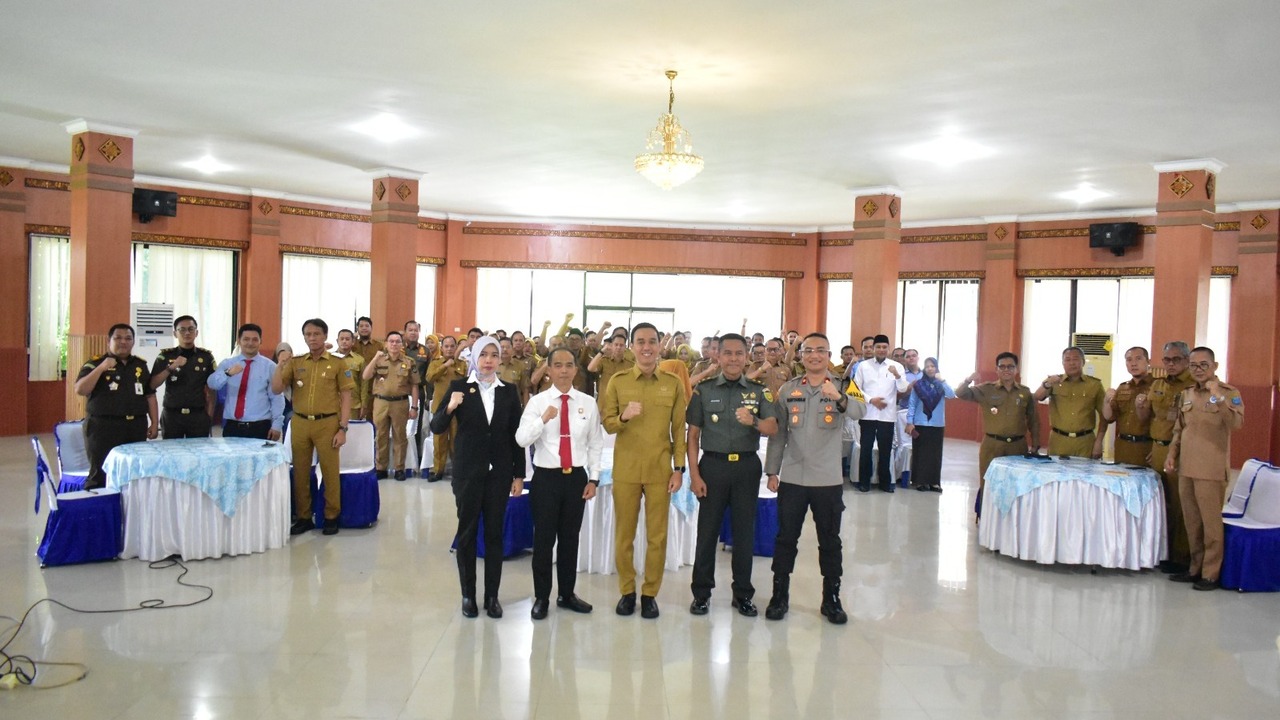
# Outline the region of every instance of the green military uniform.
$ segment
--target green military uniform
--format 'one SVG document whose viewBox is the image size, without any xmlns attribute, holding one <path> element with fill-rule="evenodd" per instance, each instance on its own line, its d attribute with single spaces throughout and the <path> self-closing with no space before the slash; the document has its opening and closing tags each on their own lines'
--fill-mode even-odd
<svg viewBox="0 0 1280 720">
<path fill-rule="evenodd" d="M 1029 388 L 1016 382 L 1007 388 L 998 382 L 988 382 L 975 385 L 964 384 L 956 392 L 956 398 L 977 403 L 981 409 L 984 437 L 980 445 L 979 480 L 980 493 L 984 485 L 985 474 L 992 460 L 998 457 L 1024 454 L 1038 444 L 1040 435 L 1037 404 Z"/>
<path fill-rule="evenodd" d="M 647 543 L 643 583 L 640 589 L 642 596 L 656 597 L 661 585 L 666 555 L 666 541 L 670 495 L 668 485 L 675 467 L 684 467 L 686 455 L 685 415 L 687 403 L 681 378 L 657 368 L 648 376 L 637 366 L 612 378 L 607 391 L 603 417 L 604 430 L 616 436 L 613 491 L 615 519 L 615 561 L 621 592 L 623 596 L 636 592 L 634 548 L 641 498 L 645 504 Z M 631 401 L 641 404 L 642 412 L 626 422 L 619 417 Z"/>
<path fill-rule="evenodd" d="M 1136 404 L 1137 397 L 1144 395 L 1149 403 L 1153 379 L 1148 373 L 1141 377 L 1132 379 L 1119 385 L 1111 403 L 1112 417 L 1116 426 L 1115 457 L 1116 462 L 1141 466 L 1145 466 L 1152 447 L 1152 442 L 1149 432 L 1151 421 L 1149 415 L 1145 420 L 1138 415 Z"/>
<path fill-rule="evenodd" d="M 430 361 L 427 372 L 427 379 L 433 385 L 432 414 L 448 399 L 448 387 L 455 380 L 467 377 L 468 371 L 467 364 L 461 360 L 446 358 L 442 355 Z M 434 438 L 433 477 L 438 480 L 444 475 L 447 462 L 452 450 L 453 440 L 456 431 L 455 424 L 451 422 L 446 432 L 436 434 Z"/>
<path fill-rule="evenodd" d="M 179 346 L 162 350 L 154 361 L 151 371 L 153 377 L 168 372 L 164 382 L 165 392 L 161 417 L 161 432 L 164 439 L 207 437 L 211 435 L 213 409 L 207 401 L 207 380 L 216 369 L 217 363 L 210 351 L 197 347 L 186 349 Z M 179 357 L 186 358 L 183 367 L 168 368 Z"/>
<path fill-rule="evenodd" d="M 411 407 L 418 407 L 418 387 L 421 383 L 415 360 L 402 353 L 398 358 L 394 359 L 384 355 L 381 360 L 374 362 L 374 376 L 371 382 L 373 417 L 376 434 L 375 470 L 388 471 L 388 458 L 390 454 L 390 469 L 403 473 L 407 447 L 407 428 Z M 396 479 L 404 479 L 401 474 L 397 474 Z"/>
<path fill-rule="evenodd" d="M 89 470 L 84 489 L 104 488 L 106 480 L 102 465 L 110 451 L 119 445 L 146 440 L 150 407 L 148 399 L 155 394 L 145 360 L 133 355 L 122 361 L 116 358 L 116 366 L 101 375 L 88 397 L 83 428 Z M 99 355 L 88 360 L 81 368 L 77 376 L 77 381 L 92 372 L 109 356 Z"/>
<path fill-rule="evenodd" d="M 313 450 L 318 457 L 324 481 L 323 486 L 325 501 L 325 520 L 336 520 L 340 513 L 340 482 L 336 482 L 340 475 L 339 450 L 332 445 L 338 429 L 347 423 L 348 418 L 342 416 L 342 394 L 353 392 L 355 385 L 354 374 L 346 361 L 324 351 L 318 358 L 309 353 L 293 357 L 277 369 L 285 385 L 292 388 L 294 413 L 291 420 L 291 447 L 294 460 L 294 485 L 295 519 L 311 520 L 310 462 Z"/>
<path fill-rule="evenodd" d="M 696 385 L 686 412 L 687 426 L 699 429 L 698 440 L 702 452 L 698 464 L 699 475 L 706 486 L 706 495 L 699 499 L 699 514 L 691 590 L 695 598 L 708 598 L 715 585 L 714 577 L 716 548 L 726 508 L 730 511 L 733 535 L 732 590 L 735 599 L 751 599 L 754 594 L 751 575 L 753 561 L 756 511 L 762 468 L 758 452 L 761 437 L 757 428 L 759 420 L 778 419 L 781 414 L 772 394 L 762 382 L 741 376 L 731 381 L 721 373 Z M 746 408 L 754 420 L 746 426 L 736 417 L 739 408 Z"/>
<path fill-rule="evenodd" d="M 1169 563 L 1187 567 L 1190 562 L 1190 548 L 1183 514 L 1177 473 L 1164 473 L 1164 466 L 1173 437 L 1175 424 L 1179 411 L 1179 399 L 1183 390 L 1195 384 L 1189 369 L 1184 369 L 1180 374 L 1153 380 L 1149 396 L 1151 414 L 1149 432 L 1153 440 L 1151 451 L 1150 467 L 1160 475 L 1165 495 Z"/>
<path fill-rule="evenodd" d="M 362 359 L 363 364 L 359 371 L 354 375 L 356 383 L 361 385 L 361 406 L 354 405 L 355 396 L 353 394 L 353 402 L 351 414 L 351 419 L 361 419 L 372 414 L 371 395 L 372 381 L 364 381 L 362 375 L 364 369 L 378 352 L 384 351 L 384 343 L 375 339 L 365 341 L 356 336 L 353 342 L 351 353 L 358 356 Z"/>
<path fill-rule="evenodd" d="M 1047 385 L 1051 432 L 1049 439 L 1049 451 L 1051 455 L 1085 457 L 1092 457 L 1097 432 L 1103 425 L 1101 411 L 1105 396 L 1105 389 L 1100 381 L 1094 377 L 1082 374 L 1076 381 L 1066 377 L 1057 386 Z"/>
</svg>

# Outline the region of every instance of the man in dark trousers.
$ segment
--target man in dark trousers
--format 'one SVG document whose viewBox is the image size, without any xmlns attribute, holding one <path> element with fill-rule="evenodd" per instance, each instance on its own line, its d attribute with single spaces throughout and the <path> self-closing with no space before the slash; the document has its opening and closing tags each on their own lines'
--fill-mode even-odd
<svg viewBox="0 0 1280 720">
<path fill-rule="evenodd" d="M 174 321 L 174 333 L 179 345 L 161 351 L 154 362 L 151 371 L 151 388 L 156 389 L 165 386 L 161 424 L 162 438 L 174 439 L 210 436 L 217 394 L 206 383 L 215 370 L 216 362 L 211 352 L 194 344 L 199 332 L 196 321 L 191 315 L 184 315 Z"/>
<path fill-rule="evenodd" d="M 86 490 L 104 487 L 106 478 L 101 468 L 110 450 L 120 445 L 156 438 L 159 426 L 158 407 L 145 360 L 132 355 L 135 334 L 133 328 L 126 324 L 115 324 L 108 333 L 108 352 L 90 359 L 80 369 L 75 386 L 77 394 L 88 397 L 83 427 L 90 470 L 85 483 Z"/>
</svg>

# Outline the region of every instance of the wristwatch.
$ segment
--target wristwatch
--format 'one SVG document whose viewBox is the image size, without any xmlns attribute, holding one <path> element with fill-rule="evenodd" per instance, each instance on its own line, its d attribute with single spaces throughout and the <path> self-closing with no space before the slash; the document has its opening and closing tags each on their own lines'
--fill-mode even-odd
<svg viewBox="0 0 1280 720">
<path fill-rule="evenodd" d="M 597 479 L 592 479 L 588 480 L 589 485 L 590 484 L 598 487 L 600 485 L 600 481 Z"/>
<path fill-rule="evenodd" d="M 345 433 L 348 429 L 348 425 L 346 424 L 340 424 L 337 428 Z"/>
<path fill-rule="evenodd" d="M 682 473 L 686 470 L 686 466 L 674 466 L 673 471 Z"/>
</svg>

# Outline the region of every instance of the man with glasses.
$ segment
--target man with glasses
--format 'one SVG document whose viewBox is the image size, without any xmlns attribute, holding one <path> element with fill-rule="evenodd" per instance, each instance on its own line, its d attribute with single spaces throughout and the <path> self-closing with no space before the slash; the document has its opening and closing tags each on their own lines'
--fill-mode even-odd
<svg viewBox="0 0 1280 720">
<path fill-rule="evenodd" d="M 772 338 L 765 345 L 765 361 L 753 372 L 747 372 L 748 380 L 761 380 L 776 397 L 782 385 L 793 377 L 792 367 L 786 362 L 786 351 L 781 338 Z"/>
<path fill-rule="evenodd" d="M 1160 563 L 1159 569 L 1167 574 L 1186 573 L 1190 563 L 1190 548 L 1183 515 L 1177 474 L 1163 472 L 1173 436 L 1182 392 L 1195 384 L 1189 366 L 1190 346 L 1184 341 L 1170 341 L 1163 346 L 1162 361 L 1165 376 L 1152 381 L 1147 406 L 1138 409 L 1139 416 L 1147 415 L 1150 421 L 1149 434 L 1153 440 L 1148 465 L 1160 475 L 1165 494 L 1168 559 Z"/>
<path fill-rule="evenodd" d="M 996 357 L 997 381 L 978 384 L 982 374 L 975 372 L 964 380 L 956 391 L 956 398 L 977 403 L 981 408 L 984 436 L 980 446 L 979 467 L 979 490 L 975 504 L 975 512 L 980 512 L 985 473 L 994 458 L 1022 454 L 1039 449 L 1040 432 L 1036 403 L 1029 388 L 1017 382 L 1019 359 L 1013 352 L 1002 352 Z"/>
<path fill-rule="evenodd" d="M 216 367 L 216 362 L 211 352 L 194 344 L 198 334 L 197 323 L 191 315 L 184 315 L 174 320 L 174 335 L 179 345 L 161 351 L 152 365 L 150 384 L 152 389 L 165 385 L 161 424 L 162 438 L 168 439 L 210 437 L 217 394 L 206 384 Z"/>
<path fill-rule="evenodd" d="M 1149 355 L 1144 347 L 1132 347 L 1124 354 L 1126 367 L 1132 378 L 1115 388 L 1107 391 L 1104 397 L 1103 416 L 1107 421 L 1116 423 L 1115 461 L 1144 467 L 1151 452 L 1152 442 L 1149 432 L 1150 420 L 1149 413 L 1144 416 L 1139 413 L 1139 407 L 1147 408 L 1153 379 L 1150 373 Z"/>
<path fill-rule="evenodd" d="M 1050 410 L 1050 426 L 1049 451 L 1050 455 L 1083 457 L 1097 459 L 1102 457 L 1103 438 L 1106 422 L 1101 414 L 1106 391 L 1099 380 L 1083 373 L 1085 361 L 1082 348 L 1071 346 L 1062 352 L 1063 374 L 1049 375 L 1033 395 L 1038 403 L 1048 399 Z"/>
<path fill-rule="evenodd" d="M 1192 556 L 1188 571 L 1170 576 L 1172 581 L 1192 583 L 1195 590 L 1207 591 L 1217 589 L 1223 556 L 1223 526 L 1221 510 L 1224 502 L 1229 462 L 1229 442 L 1231 433 L 1243 426 L 1244 405 L 1237 389 L 1220 381 L 1215 374 L 1218 366 L 1212 349 L 1202 346 L 1191 350 L 1189 367 L 1195 383 L 1180 394 L 1173 437 L 1164 466 L 1165 473 L 1178 473 L 1179 492 Z"/>
</svg>

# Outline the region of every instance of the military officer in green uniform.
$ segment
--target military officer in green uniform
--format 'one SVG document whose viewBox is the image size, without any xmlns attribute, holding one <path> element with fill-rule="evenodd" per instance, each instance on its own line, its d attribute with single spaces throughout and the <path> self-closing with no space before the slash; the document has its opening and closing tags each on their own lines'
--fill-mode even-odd
<svg viewBox="0 0 1280 720">
<path fill-rule="evenodd" d="M 211 352 L 194 344 L 199 332 L 196 321 L 191 315 L 184 315 L 174 320 L 174 333 L 179 345 L 161 351 L 152 365 L 150 383 L 153 390 L 165 385 L 161 424 L 162 438 L 167 439 L 210 437 L 217 396 L 207 384 L 208 377 L 216 370 L 217 364 Z"/>
<path fill-rule="evenodd" d="M 1101 415 L 1106 391 L 1098 379 L 1083 374 L 1084 354 L 1080 348 L 1072 346 L 1062 352 L 1062 362 L 1064 373 L 1048 376 L 1034 394 L 1037 403 L 1048 399 L 1050 410 L 1050 426 L 1049 451 L 1051 455 L 1102 458 L 1102 438 L 1106 423 Z"/>
<path fill-rule="evenodd" d="M 747 341 L 741 335 L 729 333 L 719 337 L 716 361 L 720 367 L 720 373 L 695 385 L 686 413 L 688 466 L 692 493 L 698 498 L 700 506 L 692 581 L 693 600 L 689 611 L 697 616 L 707 614 L 715 578 L 716 547 L 726 507 L 730 510 L 733 532 L 732 581 L 733 605 L 742 616 L 755 617 L 758 612 L 753 602 L 754 588 L 751 581 L 757 501 L 763 466 L 757 453 L 761 436 L 770 436 L 777 432 L 779 412 L 774 396 L 760 380 L 747 380 L 743 374 L 748 354 Z"/>
<path fill-rule="evenodd" d="M 979 492 L 974 509 L 981 508 L 981 497 L 985 474 L 992 460 L 998 457 L 1024 454 L 1038 449 L 1040 441 L 1039 423 L 1035 400 L 1029 388 L 1017 382 L 1019 359 L 1015 353 L 1003 352 L 996 357 L 997 381 L 978 384 L 980 373 L 976 372 L 964 380 L 956 391 L 956 398 L 977 403 L 981 409 L 984 437 L 980 445 L 979 468 Z"/>
<path fill-rule="evenodd" d="M 1160 563 L 1160 570 L 1168 574 L 1187 572 L 1190 562 L 1190 549 L 1182 508 L 1177 474 L 1164 472 L 1164 467 L 1173 438 L 1175 422 L 1178 416 L 1181 392 L 1195 384 L 1189 368 L 1190 345 L 1182 341 L 1173 341 L 1164 344 L 1162 356 L 1164 377 L 1154 380 L 1151 386 L 1148 406 L 1145 410 L 1150 416 L 1149 433 L 1153 440 L 1148 466 L 1160 474 L 1165 496 L 1168 549 L 1168 559 Z M 1140 414 L 1144 408 L 1138 408 Z"/>
<path fill-rule="evenodd" d="M 119 445 L 157 438 L 159 426 L 158 407 L 145 360 L 132 355 L 135 333 L 129 324 L 116 324 L 111 327 L 108 336 L 108 353 L 89 359 L 80 369 L 75 386 L 76 393 L 88 398 L 83 428 L 90 471 L 85 484 L 87 490 L 106 486 L 102 465 L 111 450 Z"/>
<path fill-rule="evenodd" d="M 1132 378 L 1121 384 L 1114 390 L 1109 390 L 1104 397 L 1103 416 L 1105 420 L 1116 424 L 1115 457 L 1116 462 L 1140 466 L 1146 466 L 1153 443 L 1149 434 L 1150 414 L 1139 415 L 1139 407 L 1148 405 L 1153 381 L 1150 371 L 1149 354 L 1145 348 L 1134 347 L 1125 352 L 1126 367 Z"/>
</svg>

